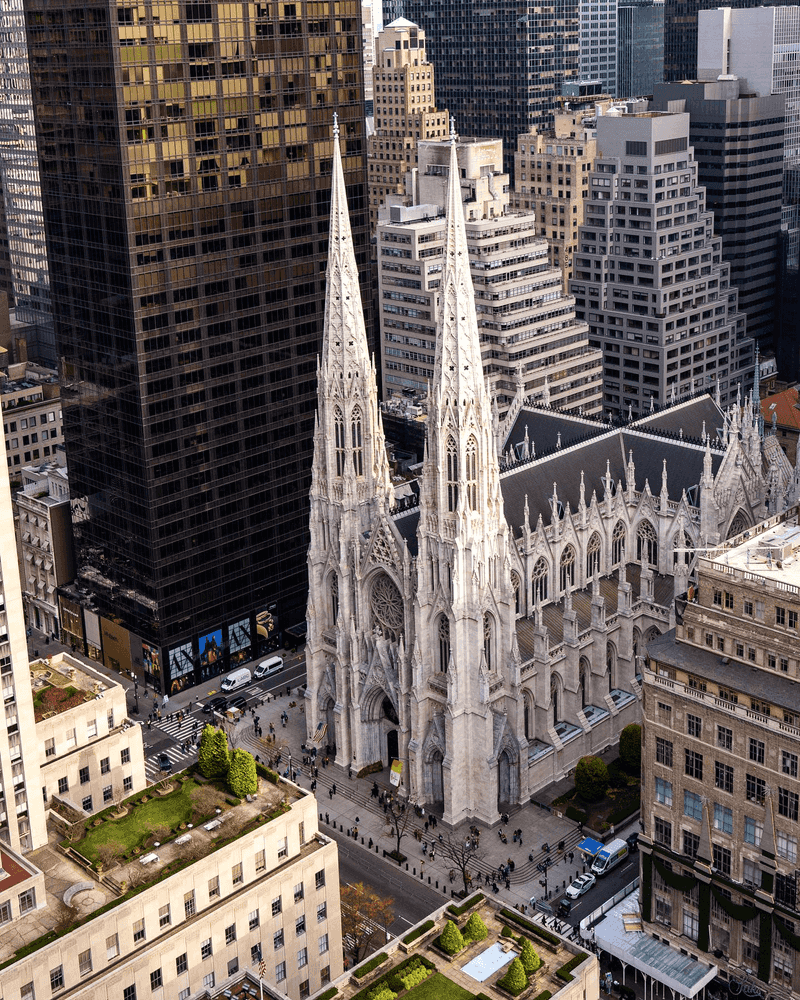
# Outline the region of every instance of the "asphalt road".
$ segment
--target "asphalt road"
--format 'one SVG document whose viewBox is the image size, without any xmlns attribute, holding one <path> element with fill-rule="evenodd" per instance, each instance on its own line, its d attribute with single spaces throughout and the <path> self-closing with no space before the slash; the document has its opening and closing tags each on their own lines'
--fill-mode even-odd
<svg viewBox="0 0 800 1000">
<path fill-rule="evenodd" d="M 631 853 L 624 862 L 603 878 L 598 879 L 597 884 L 575 902 L 567 922 L 576 928 L 582 919 L 596 909 L 634 879 L 639 873 L 639 851 Z M 558 900 L 551 900 L 555 912 L 558 905 Z M 564 897 L 562 892 L 558 898 Z"/>
</svg>

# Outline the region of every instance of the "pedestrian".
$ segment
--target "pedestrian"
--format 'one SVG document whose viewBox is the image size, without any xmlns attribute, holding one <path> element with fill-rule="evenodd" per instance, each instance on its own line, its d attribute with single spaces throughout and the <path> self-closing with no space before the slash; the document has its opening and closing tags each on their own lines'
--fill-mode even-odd
<svg viewBox="0 0 800 1000">
<path fill-rule="evenodd" d="M 370 850 L 372 849 L 373 845 L 373 840 L 370 836 L 368 846 Z"/>
<path fill-rule="evenodd" d="M 428 833 L 429 829 L 429 823 L 427 820 L 424 825 L 425 832 Z"/>
<path fill-rule="evenodd" d="M 348 766 L 348 779 L 352 781 L 352 767 L 349 763 Z"/>
<path fill-rule="evenodd" d="M 325 821 L 326 825 L 330 825 L 330 820 L 329 815 L 326 811 L 325 816 Z"/>
<path fill-rule="evenodd" d="M 334 782 L 331 789 L 332 795 L 335 795 L 336 793 L 336 783 Z"/>
<path fill-rule="evenodd" d="M 287 697 L 290 696 L 291 692 L 291 690 L 290 686 L 287 686 L 286 693 Z"/>
<path fill-rule="evenodd" d="M 510 880 L 507 878 L 505 882 L 505 888 L 508 890 L 510 890 L 511 886 Z"/>
</svg>

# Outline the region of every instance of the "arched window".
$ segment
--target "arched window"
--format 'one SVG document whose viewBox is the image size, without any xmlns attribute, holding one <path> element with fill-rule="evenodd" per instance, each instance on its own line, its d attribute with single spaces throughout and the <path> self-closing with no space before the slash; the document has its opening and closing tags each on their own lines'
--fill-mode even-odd
<svg viewBox="0 0 800 1000">
<path fill-rule="evenodd" d="M 685 531 L 679 530 L 674 537 L 673 544 L 673 564 L 676 568 L 681 562 L 688 566 L 691 562 L 692 556 L 691 547 L 691 542 Z"/>
<path fill-rule="evenodd" d="M 330 591 L 331 613 L 331 624 L 335 626 L 338 618 L 339 606 L 338 576 L 334 573 L 330 576 Z"/>
<path fill-rule="evenodd" d="M 542 603 L 548 599 L 548 567 L 544 558 L 540 557 L 534 567 L 532 579 L 532 595 L 534 606 L 538 603 Z"/>
<path fill-rule="evenodd" d="M 637 532 L 637 561 L 641 561 L 645 558 L 649 566 L 658 566 L 658 545 L 656 532 L 652 525 L 649 521 L 645 520 L 640 523 Z"/>
<path fill-rule="evenodd" d="M 575 550 L 571 545 L 566 547 L 562 554 L 560 565 L 560 590 L 563 592 L 574 586 L 575 576 Z"/>
<path fill-rule="evenodd" d="M 550 692 L 552 711 L 552 721 L 554 726 L 559 722 L 559 694 L 558 681 L 556 675 L 551 675 Z"/>
<path fill-rule="evenodd" d="M 334 412 L 334 420 L 336 463 L 336 475 L 341 477 L 344 473 L 345 457 L 345 451 L 346 445 L 343 414 L 339 407 L 335 407 Z"/>
<path fill-rule="evenodd" d="M 613 680 L 616 662 L 616 649 L 613 643 L 609 642 L 607 644 L 607 665 L 608 687 L 609 693 L 613 688 Z"/>
<path fill-rule="evenodd" d="M 595 531 L 589 540 L 586 553 L 586 574 L 587 580 L 592 578 L 600 573 L 600 558 L 601 542 L 599 534 Z"/>
<path fill-rule="evenodd" d="M 470 437 L 467 447 L 466 458 L 466 468 L 467 494 L 469 506 L 473 511 L 478 509 L 478 484 L 477 461 L 477 442 L 474 437 Z"/>
<path fill-rule="evenodd" d="M 515 614 L 518 615 L 521 613 L 520 606 L 520 579 L 516 572 L 511 572 L 511 582 L 514 594 Z"/>
<path fill-rule="evenodd" d="M 581 709 L 585 708 L 587 703 L 587 690 L 588 676 L 590 672 L 589 665 L 585 657 L 581 657 L 579 663 L 579 689 L 581 701 Z"/>
<path fill-rule="evenodd" d="M 458 456 L 456 443 L 453 438 L 448 438 L 447 445 L 447 500 L 449 512 L 455 512 L 458 504 Z"/>
<path fill-rule="evenodd" d="M 483 644 L 487 670 L 493 670 L 492 650 L 493 646 L 493 618 L 485 612 L 483 624 Z"/>
<path fill-rule="evenodd" d="M 621 562 L 625 543 L 626 531 L 624 524 L 618 521 L 613 531 L 612 538 L 612 564 L 616 566 Z"/>
<path fill-rule="evenodd" d="M 532 694 L 528 691 L 523 691 L 523 712 L 524 734 L 527 740 L 532 740 L 534 716 L 534 704 Z"/>
<path fill-rule="evenodd" d="M 449 664 L 450 654 L 450 625 L 449 620 L 446 615 L 441 615 L 439 619 L 438 628 L 439 656 L 439 668 L 440 672 L 447 672 Z"/>
<path fill-rule="evenodd" d="M 353 409 L 351 420 L 351 441 L 353 452 L 353 462 L 355 475 L 359 477 L 363 476 L 363 443 L 362 420 L 361 410 L 358 406 Z"/>
<path fill-rule="evenodd" d="M 737 512 L 731 523 L 727 538 L 731 538 L 745 531 L 749 527 L 749 523 L 742 510 L 740 508 Z"/>
</svg>

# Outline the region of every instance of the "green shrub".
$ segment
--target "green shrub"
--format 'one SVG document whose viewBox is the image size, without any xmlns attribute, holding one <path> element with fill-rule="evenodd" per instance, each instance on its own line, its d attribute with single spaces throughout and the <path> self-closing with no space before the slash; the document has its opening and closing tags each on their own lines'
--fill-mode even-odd
<svg viewBox="0 0 800 1000">
<path fill-rule="evenodd" d="M 505 908 L 501 910 L 501 916 L 519 925 L 532 934 L 548 943 L 552 948 L 556 949 L 560 948 L 561 940 L 539 925 L 528 920 L 515 911 Z"/>
<path fill-rule="evenodd" d="M 464 939 L 459 929 L 453 921 L 449 920 L 442 931 L 439 937 L 439 946 L 445 953 L 451 956 L 454 955 L 464 947 Z"/>
<path fill-rule="evenodd" d="M 447 907 L 447 912 L 457 917 L 461 915 L 485 899 L 484 893 L 476 893 L 458 906 L 452 904 Z"/>
<path fill-rule="evenodd" d="M 230 763 L 230 756 L 228 748 L 227 735 L 222 731 L 207 723 L 204 727 L 198 752 L 198 762 L 201 773 L 206 777 L 212 779 L 226 779 Z"/>
<path fill-rule="evenodd" d="M 552 992 L 548 990 L 543 991 L 534 998 L 534 1000 L 549 1000 L 552 996 Z M 318 1000 L 324 1000 L 321 996 Z"/>
<path fill-rule="evenodd" d="M 352 973 L 357 978 L 362 978 L 371 972 L 388 959 L 388 955 L 385 953 L 379 953 L 367 962 L 363 964 Z"/>
<path fill-rule="evenodd" d="M 396 993 L 399 993 L 406 988 L 404 979 L 395 974 L 389 974 L 381 980 L 381 984 L 385 983 L 390 989 Z"/>
<path fill-rule="evenodd" d="M 508 971 L 497 983 L 515 997 L 524 990 L 528 984 L 528 979 L 523 966 L 519 958 L 514 958 L 510 965 Z"/>
<path fill-rule="evenodd" d="M 503 925 L 501 932 L 501 937 L 514 937 L 513 932 L 508 925 Z"/>
<path fill-rule="evenodd" d="M 227 779 L 229 788 L 233 794 L 242 798 L 249 794 L 255 794 L 257 790 L 257 775 L 254 758 L 249 752 L 238 747 L 232 753 Z"/>
<path fill-rule="evenodd" d="M 565 815 L 570 819 L 577 823 L 584 824 L 588 821 L 588 814 L 574 806 L 570 804 L 565 811 Z"/>
<path fill-rule="evenodd" d="M 488 931 L 484 922 L 478 912 L 474 912 L 469 918 L 464 928 L 463 933 L 464 938 L 475 942 L 485 940 L 488 935 Z"/>
<path fill-rule="evenodd" d="M 641 763 L 641 725 L 632 723 L 623 728 L 620 734 L 619 745 L 620 757 L 624 764 L 636 772 L 640 771 Z"/>
<path fill-rule="evenodd" d="M 608 771 L 610 786 L 616 789 L 628 788 L 628 775 L 622 770 L 619 760 L 611 762 L 608 766 Z"/>
<path fill-rule="evenodd" d="M 426 979 L 432 974 L 430 970 L 421 965 L 410 971 L 405 975 L 400 978 L 402 983 L 408 991 Z"/>
<path fill-rule="evenodd" d="M 393 991 L 385 984 L 380 984 L 368 994 L 368 1000 L 396 1000 L 397 994 Z"/>
<path fill-rule="evenodd" d="M 585 756 L 580 759 L 575 769 L 575 786 L 578 792 L 584 800 L 592 802 L 602 800 L 606 793 L 609 782 L 608 770 L 605 764 L 598 756 Z"/>
<path fill-rule="evenodd" d="M 433 920 L 428 920 L 408 934 L 402 939 L 405 944 L 410 944 L 435 926 Z"/>
<path fill-rule="evenodd" d="M 523 938 L 520 956 L 520 960 L 526 973 L 529 975 L 537 971 L 540 967 L 542 963 L 540 957 L 534 949 L 531 943 L 527 938 Z"/>
<path fill-rule="evenodd" d="M 338 988 L 334 986 L 327 990 L 318 997 L 317 1000 L 330 1000 L 338 994 Z"/>
<path fill-rule="evenodd" d="M 588 956 L 584 953 L 581 952 L 575 956 L 567 963 L 557 970 L 556 975 L 566 982 L 573 981 L 572 970 L 582 963 Z"/>
<path fill-rule="evenodd" d="M 640 795 L 637 794 L 628 801 L 627 805 L 622 806 L 609 815 L 609 823 L 613 825 L 617 825 L 625 820 L 634 812 L 640 808 Z"/>
</svg>

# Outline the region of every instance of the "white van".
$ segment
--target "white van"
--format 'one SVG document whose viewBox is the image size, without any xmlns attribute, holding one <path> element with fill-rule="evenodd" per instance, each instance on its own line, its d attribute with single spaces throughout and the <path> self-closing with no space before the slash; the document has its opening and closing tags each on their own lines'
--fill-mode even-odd
<svg viewBox="0 0 800 1000">
<path fill-rule="evenodd" d="M 227 676 L 222 682 L 220 687 L 222 691 L 227 693 L 247 684 L 251 681 L 251 671 L 247 668 L 239 668 Z"/>
<path fill-rule="evenodd" d="M 602 876 L 608 873 L 620 863 L 628 856 L 629 850 L 628 845 L 625 840 L 619 839 L 615 839 L 598 851 L 591 867 L 591 872 L 597 876 Z"/>
<path fill-rule="evenodd" d="M 260 662 L 256 668 L 254 674 L 255 679 L 259 680 L 280 671 L 283 667 L 284 663 L 282 656 L 275 656 Z"/>
</svg>

